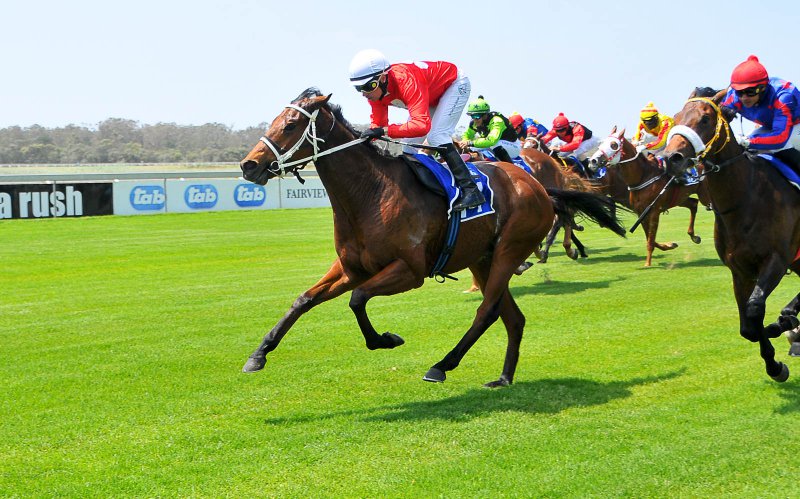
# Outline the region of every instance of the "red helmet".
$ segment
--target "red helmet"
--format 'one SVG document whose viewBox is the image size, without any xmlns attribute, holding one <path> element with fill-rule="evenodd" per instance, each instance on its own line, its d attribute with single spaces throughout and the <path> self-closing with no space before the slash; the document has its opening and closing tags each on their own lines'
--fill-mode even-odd
<svg viewBox="0 0 800 499">
<path fill-rule="evenodd" d="M 553 128 L 556 129 L 560 129 L 565 128 L 569 126 L 569 121 L 566 116 L 562 113 L 558 113 L 560 114 L 553 120 Z"/>
<path fill-rule="evenodd" d="M 751 87 L 768 83 L 769 79 L 767 71 L 755 55 L 750 55 L 747 60 L 736 66 L 731 75 L 731 87 L 735 90 L 740 90 Z"/>
<path fill-rule="evenodd" d="M 510 115 L 508 119 L 513 128 L 517 128 L 519 126 L 524 122 L 524 118 L 519 114 L 518 113 L 514 113 Z"/>
</svg>

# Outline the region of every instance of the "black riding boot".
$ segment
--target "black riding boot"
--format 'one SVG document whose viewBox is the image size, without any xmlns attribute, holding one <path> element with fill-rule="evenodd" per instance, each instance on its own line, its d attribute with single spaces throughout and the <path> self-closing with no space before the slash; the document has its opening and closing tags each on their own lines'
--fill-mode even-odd
<svg viewBox="0 0 800 499">
<path fill-rule="evenodd" d="M 792 147 L 793 148 L 786 149 L 773 153 L 774 156 L 782 161 L 793 170 L 800 175 L 800 151 Z"/>
<path fill-rule="evenodd" d="M 461 190 L 461 195 L 459 199 L 453 206 L 453 211 L 459 211 L 478 206 L 485 202 L 485 198 L 478 189 L 470 174 L 466 165 L 453 144 L 450 143 L 442 145 L 446 150 L 443 154 L 445 161 L 455 178 L 457 183 Z"/>
<path fill-rule="evenodd" d="M 496 158 L 500 161 L 512 163 L 512 159 L 506 150 L 501 146 L 499 146 L 491 150 Z"/>
</svg>

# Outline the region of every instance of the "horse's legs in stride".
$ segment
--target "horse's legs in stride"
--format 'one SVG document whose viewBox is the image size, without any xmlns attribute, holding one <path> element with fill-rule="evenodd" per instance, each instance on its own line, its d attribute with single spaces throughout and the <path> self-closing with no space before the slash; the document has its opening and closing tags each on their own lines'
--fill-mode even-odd
<svg viewBox="0 0 800 499">
<path fill-rule="evenodd" d="M 255 372 L 262 369 L 266 362 L 266 355 L 277 347 L 281 340 L 299 317 L 315 306 L 338 296 L 352 288 L 352 284 L 344 274 L 340 260 L 337 259 L 328 272 L 318 283 L 297 298 L 291 307 L 283 317 L 264 338 L 259 346 L 250 357 L 243 368 L 243 372 Z"/>
<path fill-rule="evenodd" d="M 546 263 L 549 255 L 550 248 L 553 244 L 558 231 L 562 228 L 563 224 L 560 217 L 556 216 L 552 227 L 545 240 L 544 248 L 540 250 L 540 258 L 538 263 Z"/>
<path fill-rule="evenodd" d="M 585 248 L 581 241 L 580 241 L 576 235 L 574 230 L 573 230 L 571 235 L 572 239 L 572 241 L 575 245 L 581 258 L 587 258 L 588 256 L 585 251 Z"/>
<path fill-rule="evenodd" d="M 455 369 L 469 350 L 485 331 L 502 315 L 508 334 L 508 342 L 503 372 L 498 380 L 488 383 L 484 386 L 491 387 L 507 386 L 512 383 L 519 354 L 519 348 L 525 321 L 524 317 L 512 298 L 508 289 L 508 282 L 512 272 L 511 268 L 493 269 L 491 276 L 489 274 L 489 264 L 482 265 L 470 268 L 480 283 L 484 293 L 484 298 L 478 309 L 473 323 L 459 342 L 442 360 L 429 369 L 423 378 L 425 381 L 442 382 L 446 379 L 446 372 Z M 496 256 L 493 265 L 498 265 Z"/>
<path fill-rule="evenodd" d="M 659 243 L 657 242 L 656 237 L 659 225 L 660 213 L 658 206 L 654 206 L 650 213 L 643 222 L 642 225 L 645 230 L 647 238 L 647 254 L 645 267 L 650 267 L 652 260 L 652 254 L 655 248 L 657 248 L 662 251 L 666 251 L 674 249 L 678 247 L 678 243 L 672 242 L 667 244 Z"/>
<path fill-rule="evenodd" d="M 366 307 L 368 300 L 375 296 L 384 295 L 391 295 L 404 292 L 422 285 L 424 278 L 415 274 L 404 260 L 396 260 L 352 291 L 349 305 L 355 316 L 366 343 L 367 348 L 371 350 L 377 349 L 392 348 L 402 345 L 404 341 L 400 336 L 387 332 L 379 335 L 368 318 Z"/>
<path fill-rule="evenodd" d="M 788 367 L 784 364 L 775 360 L 775 351 L 763 323 L 765 312 L 766 299 L 779 283 L 785 272 L 785 267 L 774 253 L 764 264 L 755 284 L 745 276 L 738 275 L 732 270 L 735 297 L 739 308 L 740 322 L 740 334 L 750 341 L 759 343 L 760 353 L 764 361 L 767 374 L 776 381 L 780 382 L 787 381 L 789 374 Z"/>
</svg>

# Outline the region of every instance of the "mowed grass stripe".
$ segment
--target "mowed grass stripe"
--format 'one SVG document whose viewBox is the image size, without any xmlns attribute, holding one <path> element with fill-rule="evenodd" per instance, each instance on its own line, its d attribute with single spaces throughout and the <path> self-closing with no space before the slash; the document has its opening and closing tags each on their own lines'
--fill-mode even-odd
<svg viewBox="0 0 800 499">
<path fill-rule="evenodd" d="M 783 465 L 795 457 L 798 441 L 793 429 L 798 410 L 800 365 L 786 356 L 787 342 L 775 339 L 779 359 L 788 363 L 793 376 L 782 386 L 766 378 L 757 347 L 740 338 L 728 273 L 713 250 L 711 213 L 700 212 L 697 231 L 705 240 L 694 246 L 685 234 L 687 210 L 674 210 L 662 218 L 659 240 L 676 240 L 681 246 L 672 252 L 655 254 L 653 268 L 645 270 L 642 229 L 625 240 L 594 226 L 579 234 L 591 257 L 574 263 L 556 245 L 549 261 L 512 280 L 512 291 L 528 320 L 515 385 L 491 392 L 479 386 L 500 375 L 507 336 L 500 322 L 489 329 L 442 386 L 421 382 L 422 373 L 454 346 L 472 320 L 481 297 L 462 294 L 470 275 L 460 271 L 458 283 L 427 282 L 420 290 L 372 300 L 368 308 L 375 327 L 402 335 L 407 343 L 393 351 L 367 351 L 344 296 L 314 309 L 295 325 L 258 375 L 239 372 L 247 356 L 297 297 L 327 271 L 333 259 L 331 210 L 313 209 L 1 222 L 0 227 L 0 277 L 4 290 L 0 303 L 0 375 L 4 381 L 0 406 L 0 496 L 132 496 L 405 497 L 418 496 L 792 496 L 800 492 Z M 767 304 L 772 319 L 796 292 L 796 276 L 788 276 Z"/>
</svg>

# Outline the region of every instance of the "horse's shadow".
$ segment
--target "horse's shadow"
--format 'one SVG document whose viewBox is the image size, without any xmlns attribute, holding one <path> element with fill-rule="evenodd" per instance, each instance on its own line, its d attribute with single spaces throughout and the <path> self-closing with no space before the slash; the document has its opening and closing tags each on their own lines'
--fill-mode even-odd
<svg viewBox="0 0 800 499">
<path fill-rule="evenodd" d="M 558 281 L 550 280 L 532 285 L 528 286 L 511 286 L 514 296 L 520 296 L 529 294 L 540 295 L 565 295 L 572 294 L 593 289 L 605 289 L 610 287 L 612 283 L 623 280 L 622 276 L 610 280 L 590 282 L 592 281 Z"/>
<path fill-rule="evenodd" d="M 436 420 L 465 421 L 497 412 L 516 411 L 534 414 L 555 414 L 571 408 L 588 407 L 605 404 L 611 401 L 630 397 L 634 387 L 667 381 L 682 375 L 685 369 L 660 375 L 604 383 L 592 380 L 577 378 L 543 379 L 535 381 L 515 383 L 512 387 L 496 390 L 476 388 L 455 396 L 442 399 L 410 402 L 361 410 L 266 419 L 265 424 L 273 425 L 312 422 L 344 416 L 360 416 L 362 421 L 370 422 L 415 421 Z"/>
<path fill-rule="evenodd" d="M 779 391 L 778 394 L 784 402 L 782 406 L 776 409 L 774 413 L 783 415 L 800 412 L 800 384 L 796 383 L 784 383 L 777 385 Z"/>
<path fill-rule="evenodd" d="M 670 266 L 670 268 L 679 268 L 702 267 L 718 267 L 724 269 L 724 264 L 717 258 L 703 258 L 695 260 L 688 260 L 672 262 L 668 263 L 664 262 L 664 264 Z"/>
</svg>

